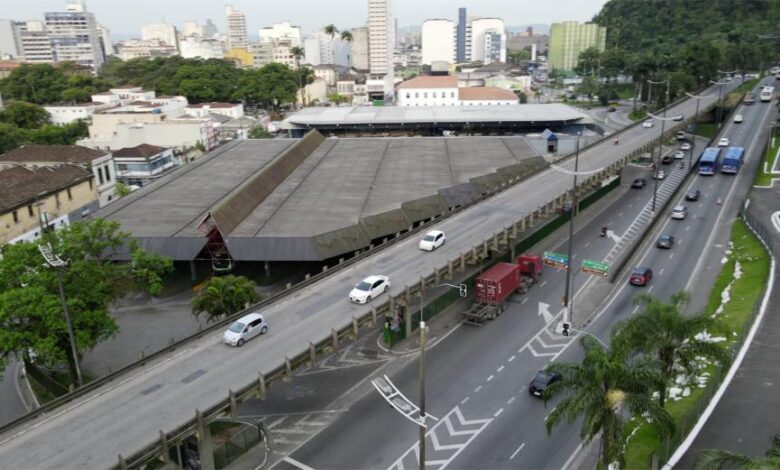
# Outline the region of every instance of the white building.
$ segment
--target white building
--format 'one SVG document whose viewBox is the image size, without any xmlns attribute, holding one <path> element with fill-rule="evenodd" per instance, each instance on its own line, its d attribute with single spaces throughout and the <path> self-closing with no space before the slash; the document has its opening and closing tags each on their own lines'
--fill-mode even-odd
<svg viewBox="0 0 780 470">
<path fill-rule="evenodd" d="M 142 41 L 153 41 L 155 40 L 174 47 L 178 52 L 178 33 L 176 27 L 173 25 L 165 23 L 157 23 L 153 24 L 149 24 L 143 25 L 141 30 L 142 34 Z"/>
<path fill-rule="evenodd" d="M 429 65 L 437 61 L 451 63 L 455 63 L 456 45 L 456 26 L 454 22 L 446 19 L 431 19 L 423 22 L 422 27 L 422 64 Z"/>
<path fill-rule="evenodd" d="M 166 148 L 148 144 L 141 144 L 137 146 L 119 149 L 113 152 L 113 156 L 117 179 L 128 186 L 142 187 L 167 174 L 181 164 L 175 156 L 172 148 Z"/>
<path fill-rule="evenodd" d="M 352 42 L 350 44 L 350 50 L 351 54 L 350 61 L 350 66 L 356 70 L 363 72 L 367 72 L 369 69 L 369 31 L 367 27 L 353 28 L 351 31 L 353 38 Z"/>
<path fill-rule="evenodd" d="M 217 28 L 211 20 L 212 19 L 207 19 L 205 23 L 201 29 L 199 34 L 205 38 L 213 38 L 217 36 L 218 32 Z"/>
<path fill-rule="evenodd" d="M 231 5 L 226 5 L 225 10 L 227 25 L 227 45 L 228 49 L 246 49 L 248 43 L 247 38 L 246 18 L 244 13 L 234 9 Z"/>
<path fill-rule="evenodd" d="M 303 45 L 301 30 L 299 26 L 292 25 L 290 22 L 285 21 L 285 22 L 274 23 L 273 25 L 259 29 L 258 33 L 260 42 L 262 43 L 277 42 L 286 40 L 290 42 L 291 46 L 298 47 Z"/>
<path fill-rule="evenodd" d="M 236 119 L 244 116 L 244 109 L 242 103 L 232 103 L 213 102 L 209 103 L 204 103 L 190 104 L 185 107 L 186 114 L 196 117 L 206 117 L 212 113 L 221 115 Z"/>
<path fill-rule="evenodd" d="M 43 107 L 50 115 L 51 123 L 57 125 L 63 125 L 72 123 L 80 119 L 88 121 L 95 112 L 106 108 L 111 105 L 98 102 L 91 102 L 89 103 L 80 103 L 64 105 L 44 105 Z"/>
<path fill-rule="evenodd" d="M 0 60 L 17 58 L 21 56 L 19 41 L 17 33 L 17 22 L 5 19 L 0 19 Z"/>
<path fill-rule="evenodd" d="M 394 90 L 393 52 L 395 41 L 395 21 L 392 15 L 391 0 L 368 0 L 369 54 L 369 71 L 371 76 L 367 82 L 369 99 L 383 99 L 387 101 L 392 101 Z M 378 93 L 381 86 L 382 94 Z"/>
<path fill-rule="evenodd" d="M 134 40 L 122 41 L 115 44 L 116 53 L 114 54 L 120 59 L 125 61 L 137 58 L 145 58 L 166 57 L 178 55 L 178 47 L 157 39 L 139 40 Z"/>
<path fill-rule="evenodd" d="M 100 39 L 101 46 L 103 51 L 104 58 L 114 54 L 115 50 L 111 37 L 111 33 L 109 28 L 105 27 L 104 25 L 98 24 L 97 27 Z"/>
<path fill-rule="evenodd" d="M 186 21 L 184 24 L 183 32 L 182 36 L 195 36 L 199 37 L 204 36 L 202 28 L 194 21 Z"/>
<path fill-rule="evenodd" d="M 320 31 L 310 35 L 304 39 L 304 46 L 305 56 L 303 62 L 310 65 L 333 64 L 349 67 L 349 44 L 338 36 L 332 36 Z"/>
<path fill-rule="evenodd" d="M 201 58 L 205 59 L 216 58 L 220 59 L 224 57 L 224 52 L 222 44 L 219 40 L 203 38 L 198 36 L 185 36 L 180 40 L 179 45 L 180 55 L 184 58 Z"/>
<path fill-rule="evenodd" d="M 21 56 L 25 62 L 32 63 L 50 63 L 54 62 L 54 53 L 50 39 L 43 22 L 39 21 L 27 21 L 16 24 Z"/>
<path fill-rule="evenodd" d="M 101 37 L 94 14 L 87 11 L 83 0 L 68 0 L 65 12 L 48 12 L 44 14 L 46 29 L 50 40 L 55 62 L 69 61 L 81 65 L 91 67 L 95 70 L 99 69 L 105 60 Z"/>
<path fill-rule="evenodd" d="M 510 105 L 519 103 L 518 97 L 511 91 L 493 87 L 459 87 L 458 78 L 450 76 L 419 76 L 401 83 L 398 87 L 397 98 L 397 106 L 402 107 L 435 106 L 485 106 Z"/>
<path fill-rule="evenodd" d="M 506 62 L 506 32 L 503 20 L 496 18 L 476 18 L 471 20 L 470 25 L 467 31 L 468 35 L 467 43 L 470 47 L 467 59 L 473 61 L 480 61 L 486 64 L 494 62 Z"/>
</svg>

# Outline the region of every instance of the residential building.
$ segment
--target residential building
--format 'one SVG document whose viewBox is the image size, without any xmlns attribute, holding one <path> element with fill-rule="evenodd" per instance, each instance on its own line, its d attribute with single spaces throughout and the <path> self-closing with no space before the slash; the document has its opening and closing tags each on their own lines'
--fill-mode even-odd
<svg viewBox="0 0 780 470">
<path fill-rule="evenodd" d="M 110 30 L 106 27 L 98 23 L 97 27 L 104 58 L 115 54 L 115 49 L 113 43 L 111 39 L 111 34 Z"/>
<path fill-rule="evenodd" d="M 467 19 L 467 12 L 466 8 L 459 8 L 456 35 L 456 63 L 462 63 L 466 61 L 467 53 L 467 30 L 468 26 Z"/>
<path fill-rule="evenodd" d="M 428 65 L 438 61 L 450 63 L 455 63 L 456 51 L 456 27 L 454 22 L 444 19 L 433 19 L 429 20 L 425 20 L 422 25 L 422 64 Z"/>
<path fill-rule="evenodd" d="M 319 31 L 308 36 L 304 40 L 304 46 L 305 56 L 302 62 L 314 66 L 325 64 L 332 64 L 349 67 L 349 44 L 338 36 L 332 36 L 321 31 Z"/>
<path fill-rule="evenodd" d="M 251 68 L 254 66 L 253 53 L 248 49 L 239 48 L 235 48 L 225 52 L 224 57 L 225 59 L 233 61 L 237 67 L 242 68 Z"/>
<path fill-rule="evenodd" d="M 262 123 L 257 119 L 245 116 L 239 118 L 230 120 L 221 124 L 217 130 L 218 136 L 220 141 L 235 140 L 242 140 L 247 139 L 250 131 L 255 127 Z M 265 120 L 270 121 L 270 119 L 267 115 Z"/>
<path fill-rule="evenodd" d="M 31 63 L 51 63 L 55 61 L 52 45 L 44 23 L 40 21 L 26 21 L 17 24 L 18 37 L 21 55 L 24 62 Z"/>
<path fill-rule="evenodd" d="M 193 35 L 183 37 L 179 43 L 179 47 L 180 55 L 184 58 L 201 58 L 205 59 L 216 58 L 220 59 L 224 57 L 224 52 L 222 44 L 219 40 L 211 38 L 209 39 Z"/>
<path fill-rule="evenodd" d="M 596 48 L 600 51 L 604 51 L 606 44 L 606 28 L 593 23 L 580 24 L 574 21 L 567 21 L 559 23 L 552 23 L 550 31 L 548 59 L 548 69 L 569 72 L 575 69 L 581 52 L 592 47 Z"/>
<path fill-rule="evenodd" d="M 305 106 L 318 103 L 323 104 L 327 102 L 328 86 L 325 80 L 321 78 L 315 78 L 312 82 L 304 86 L 303 90 L 299 92 L 297 102 L 302 105 Z"/>
<path fill-rule="evenodd" d="M 369 69 L 369 31 L 368 27 L 353 28 L 351 31 L 353 38 L 352 42 L 350 44 L 351 53 L 350 62 L 350 66 L 354 69 L 361 72 L 367 72 Z"/>
<path fill-rule="evenodd" d="M 92 172 L 77 165 L 47 166 L 32 168 L 20 165 L 10 165 L 0 171 L 0 244 L 34 240 L 41 234 L 41 226 L 57 229 L 80 219 L 99 208 L 99 199 Z"/>
<path fill-rule="evenodd" d="M 494 62 L 506 62 L 506 32 L 503 20 L 496 18 L 475 18 L 471 20 L 469 29 L 470 33 L 470 53 L 466 60 L 476 61 L 480 61 L 484 64 L 488 64 Z"/>
<path fill-rule="evenodd" d="M 397 106 L 402 107 L 433 106 L 485 106 L 508 105 L 520 103 L 518 97 L 511 91 L 493 87 L 460 87 L 458 77 L 448 76 L 419 76 L 401 83 L 398 87 L 397 96 Z"/>
<path fill-rule="evenodd" d="M 530 33 L 526 32 L 526 33 L 508 35 L 507 42 L 507 49 L 510 50 L 519 51 L 536 46 L 536 50 L 540 53 L 544 54 L 548 49 L 549 35 Z"/>
<path fill-rule="evenodd" d="M 270 43 L 286 41 L 291 44 L 291 47 L 299 47 L 303 45 L 301 30 L 299 26 L 292 25 L 289 21 L 275 23 L 270 26 L 259 29 L 259 41 L 262 43 Z"/>
<path fill-rule="evenodd" d="M 14 60 L 0 60 L 0 79 L 6 78 L 10 75 L 13 70 L 21 66 L 21 62 Z"/>
<path fill-rule="evenodd" d="M 21 56 L 21 53 L 19 41 L 17 33 L 17 22 L 5 19 L 0 19 L 0 60 L 8 60 L 17 58 Z"/>
<path fill-rule="evenodd" d="M 273 62 L 274 52 L 275 47 L 274 43 L 268 42 L 266 43 L 251 43 L 249 46 L 249 51 L 252 56 L 253 64 L 253 68 L 259 68 L 265 65 Z"/>
<path fill-rule="evenodd" d="M 81 103 L 58 105 L 44 105 L 43 108 L 49 113 L 52 124 L 59 125 L 63 125 L 72 123 L 78 120 L 89 120 L 94 113 L 109 106 L 108 104 L 97 102 L 92 102 L 88 103 Z"/>
<path fill-rule="evenodd" d="M 394 92 L 393 63 L 393 54 L 395 42 L 395 21 L 392 15 L 391 0 L 368 0 L 369 55 L 369 71 L 371 76 L 367 82 L 367 86 L 370 99 L 376 99 L 388 101 L 392 101 Z"/>
<path fill-rule="evenodd" d="M 177 45 L 171 45 L 158 39 L 152 39 L 144 40 L 132 39 L 134 40 L 122 41 L 115 44 L 116 56 L 121 60 L 125 61 L 137 58 L 145 58 L 168 57 L 178 55 L 179 53 Z"/>
<path fill-rule="evenodd" d="M 293 48 L 296 47 L 290 39 L 281 39 L 273 42 L 272 58 L 272 62 L 284 64 L 291 68 L 295 68 L 298 62 L 296 58 L 293 54 Z"/>
<path fill-rule="evenodd" d="M 312 67 L 315 77 L 324 79 L 329 89 L 335 89 L 338 81 L 339 77 L 349 72 L 349 68 L 331 64 L 324 64 L 322 65 Z"/>
<path fill-rule="evenodd" d="M 227 48 L 228 50 L 236 48 L 241 49 L 246 49 L 248 43 L 247 38 L 246 18 L 244 13 L 234 9 L 231 5 L 226 5 L 225 10 L 227 25 Z"/>
<path fill-rule="evenodd" d="M 213 38 L 218 35 L 218 31 L 216 25 L 208 18 L 203 26 L 200 30 L 200 35 L 204 38 L 208 39 Z"/>
<path fill-rule="evenodd" d="M 185 109 L 186 114 L 196 117 L 207 117 L 210 113 L 219 114 L 234 119 L 236 119 L 244 116 L 244 108 L 242 103 L 209 102 L 211 103 L 200 103 L 187 105 Z"/>
<path fill-rule="evenodd" d="M 350 98 L 352 105 L 363 105 L 368 103 L 368 99 L 366 89 L 366 80 L 365 76 L 361 75 L 344 74 L 337 79 L 336 86 L 336 92 L 339 94 Z"/>
<path fill-rule="evenodd" d="M 101 37 L 94 14 L 87 11 L 83 0 L 68 0 L 65 12 L 48 12 L 44 14 L 46 31 L 51 42 L 55 62 L 69 61 L 81 65 L 88 66 L 95 70 L 99 69 L 105 61 L 105 57 Z"/>
<path fill-rule="evenodd" d="M 148 144 L 141 144 L 134 147 L 123 148 L 113 152 L 117 180 L 129 186 L 142 187 L 174 170 L 180 163 L 175 156 L 172 148 L 166 148 Z"/>
<path fill-rule="evenodd" d="M 0 169 L 5 169 L 20 166 L 33 170 L 44 167 L 78 166 L 91 172 L 95 179 L 100 206 L 103 207 L 115 199 L 115 190 L 116 180 L 112 154 L 108 151 L 93 149 L 77 145 L 25 145 L 0 155 Z"/>
<path fill-rule="evenodd" d="M 186 21 L 184 24 L 183 32 L 182 36 L 188 36 L 207 37 L 204 33 L 203 28 L 196 23 L 198 22 L 192 21 Z"/>
<path fill-rule="evenodd" d="M 178 32 L 175 26 L 167 23 L 157 23 L 153 24 L 149 24 L 143 25 L 141 30 L 142 34 L 142 41 L 151 41 L 155 40 L 174 47 L 178 51 L 179 38 L 178 37 Z"/>
</svg>

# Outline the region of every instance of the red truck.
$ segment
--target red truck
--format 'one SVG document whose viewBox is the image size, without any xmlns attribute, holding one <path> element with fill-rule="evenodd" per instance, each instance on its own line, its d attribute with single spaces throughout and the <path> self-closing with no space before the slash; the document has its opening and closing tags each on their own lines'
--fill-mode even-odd
<svg viewBox="0 0 780 470">
<path fill-rule="evenodd" d="M 525 294 L 530 286 L 537 281 L 542 272 L 542 260 L 540 256 L 524 254 L 518 257 L 515 264 L 503 262 L 497 264 L 476 278 L 475 302 L 468 311 L 463 313 L 466 323 L 478 325 L 488 319 L 493 319 L 502 313 L 504 309 L 504 301 L 513 293 Z"/>
</svg>

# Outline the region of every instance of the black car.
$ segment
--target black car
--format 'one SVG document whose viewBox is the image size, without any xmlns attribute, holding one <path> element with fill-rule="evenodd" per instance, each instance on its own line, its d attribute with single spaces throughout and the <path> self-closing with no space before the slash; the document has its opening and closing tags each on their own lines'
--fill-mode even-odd
<svg viewBox="0 0 780 470">
<path fill-rule="evenodd" d="M 661 235 L 658 239 L 656 244 L 657 248 L 670 249 L 674 243 L 674 237 L 670 235 Z"/>
<path fill-rule="evenodd" d="M 667 165 L 672 163 L 673 161 L 673 160 L 672 156 L 667 155 L 663 157 L 662 156 L 661 163 L 663 165 Z"/>
<path fill-rule="evenodd" d="M 641 189 L 645 187 L 646 185 L 646 180 L 643 178 L 637 178 L 635 179 L 634 179 L 631 186 L 632 188 Z"/>
<path fill-rule="evenodd" d="M 533 396 L 540 397 L 545 390 L 553 383 L 561 379 L 560 375 L 550 372 L 544 370 L 540 370 L 529 384 L 529 393 Z"/>
<path fill-rule="evenodd" d="M 696 201 L 699 199 L 700 195 L 700 190 L 696 189 L 692 189 L 686 193 L 685 200 L 688 201 Z"/>
<path fill-rule="evenodd" d="M 617 109 L 613 106 L 611 106 L 607 108 L 607 111 L 610 112 L 615 112 L 616 110 Z"/>
</svg>

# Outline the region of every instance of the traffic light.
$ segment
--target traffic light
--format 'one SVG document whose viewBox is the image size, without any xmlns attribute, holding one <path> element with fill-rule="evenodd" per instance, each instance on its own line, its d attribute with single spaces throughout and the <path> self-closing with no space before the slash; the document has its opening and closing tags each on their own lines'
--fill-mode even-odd
<svg viewBox="0 0 780 470">
<path fill-rule="evenodd" d="M 459 287 L 459 293 L 461 297 L 467 297 L 467 285 L 465 284 L 460 284 Z"/>
<path fill-rule="evenodd" d="M 563 323 L 562 326 L 562 332 L 563 336 L 569 336 L 570 324 L 568 323 Z"/>
</svg>

